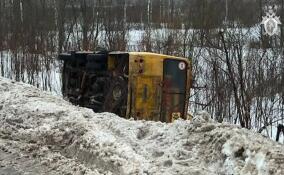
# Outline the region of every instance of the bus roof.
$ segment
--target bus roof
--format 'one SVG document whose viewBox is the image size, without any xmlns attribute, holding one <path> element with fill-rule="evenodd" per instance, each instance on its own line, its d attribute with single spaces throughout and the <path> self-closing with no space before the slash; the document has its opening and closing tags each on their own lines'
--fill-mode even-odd
<svg viewBox="0 0 284 175">
<path fill-rule="evenodd" d="M 147 52 L 129 52 L 130 55 L 136 55 L 140 56 L 138 55 L 145 56 L 152 56 L 161 57 L 165 59 L 168 58 L 173 58 L 183 60 L 191 60 L 186 58 L 180 57 L 179 57 L 168 55 L 155 53 Z"/>
</svg>

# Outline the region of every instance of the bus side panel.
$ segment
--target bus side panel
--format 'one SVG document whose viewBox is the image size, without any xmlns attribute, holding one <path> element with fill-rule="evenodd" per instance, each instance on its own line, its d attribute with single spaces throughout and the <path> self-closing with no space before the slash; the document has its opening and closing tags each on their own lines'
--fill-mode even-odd
<svg viewBox="0 0 284 175">
<path fill-rule="evenodd" d="M 129 110 L 130 115 L 136 119 L 141 120 L 151 120 L 158 121 L 160 120 L 161 102 L 161 95 L 162 73 L 162 61 L 158 58 L 153 58 L 146 56 L 132 55 L 134 56 L 130 56 L 130 74 L 129 89 L 132 89 L 128 99 L 130 100 L 128 104 Z"/>
</svg>

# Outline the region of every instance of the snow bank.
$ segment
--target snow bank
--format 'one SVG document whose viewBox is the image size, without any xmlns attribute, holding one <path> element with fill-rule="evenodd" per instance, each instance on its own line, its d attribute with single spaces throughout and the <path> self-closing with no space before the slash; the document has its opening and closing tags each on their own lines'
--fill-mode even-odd
<svg viewBox="0 0 284 175">
<path fill-rule="evenodd" d="M 0 78 L 0 172 L 13 172 L 35 174 L 99 174 L 130 175 L 141 174 L 182 175 L 189 174 L 194 175 L 235 174 L 245 174 L 249 175 L 258 174 L 264 175 L 269 174 L 284 174 L 284 151 L 283 146 L 256 133 L 227 124 L 217 124 L 210 120 L 205 112 L 198 113 L 192 122 L 179 120 L 171 124 L 166 124 L 159 122 L 135 121 L 123 119 L 109 113 L 97 114 L 88 109 L 74 106 L 60 98 L 25 84 L 12 82 L 6 79 Z"/>
</svg>

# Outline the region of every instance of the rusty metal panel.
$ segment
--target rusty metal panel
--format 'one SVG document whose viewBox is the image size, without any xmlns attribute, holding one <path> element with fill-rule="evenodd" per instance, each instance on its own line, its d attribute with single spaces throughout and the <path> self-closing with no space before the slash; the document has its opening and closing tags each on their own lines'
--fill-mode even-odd
<svg viewBox="0 0 284 175">
<path fill-rule="evenodd" d="M 164 60 L 163 83 L 162 112 L 162 116 L 161 120 L 164 122 L 172 122 L 172 121 L 185 116 L 187 112 L 185 108 L 186 101 L 187 81 L 188 77 L 187 76 L 187 69 L 189 65 L 184 61 L 177 60 L 172 58 L 170 59 L 166 59 Z"/>
<path fill-rule="evenodd" d="M 165 95 L 163 99 L 163 90 L 168 91 L 166 87 L 162 88 L 166 83 L 163 76 L 164 70 L 164 61 L 169 58 L 175 60 L 183 61 L 189 65 L 190 65 L 190 61 L 180 58 L 169 56 L 156 54 L 142 53 L 130 53 L 129 66 L 129 86 L 130 92 L 128 96 L 128 107 L 127 114 L 135 119 L 142 120 L 146 120 L 163 121 L 161 114 L 165 116 L 169 116 L 171 117 L 166 117 L 165 122 L 172 122 L 172 117 L 177 118 L 186 118 L 187 114 L 188 102 L 192 76 L 191 73 L 191 66 L 186 66 L 187 70 L 185 71 L 186 77 L 186 86 L 181 96 L 177 95 Z M 169 107 L 172 109 L 164 110 L 168 114 L 163 113 L 162 108 L 166 109 Z M 174 108 L 178 104 L 179 109 Z M 174 88 L 170 89 L 175 92 Z"/>
<path fill-rule="evenodd" d="M 162 61 L 157 57 L 153 57 L 140 55 L 130 56 L 130 66 L 129 70 L 130 74 L 129 82 L 129 89 L 131 89 L 131 93 L 128 98 L 130 102 L 128 106 L 132 109 L 128 110 L 129 114 L 136 119 L 143 120 L 151 120 L 158 121 L 160 120 L 161 102 L 161 95 L 162 73 L 162 64 L 161 66 Z"/>
<path fill-rule="evenodd" d="M 135 97 L 134 107 L 137 119 L 142 120 L 142 119 L 146 120 L 150 120 L 159 121 L 160 117 L 161 96 L 161 87 L 158 85 L 161 81 L 161 77 L 153 76 L 137 76 L 135 82 L 135 89 L 134 91 Z"/>
</svg>

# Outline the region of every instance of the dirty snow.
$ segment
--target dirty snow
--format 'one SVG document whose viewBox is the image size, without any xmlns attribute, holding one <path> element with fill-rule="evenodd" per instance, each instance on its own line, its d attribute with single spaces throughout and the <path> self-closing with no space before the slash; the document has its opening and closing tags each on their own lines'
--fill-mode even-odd
<svg viewBox="0 0 284 175">
<path fill-rule="evenodd" d="M 156 122 L 126 120 L 109 113 L 94 114 L 91 110 L 74 106 L 60 98 L 39 90 L 29 85 L 14 82 L 0 77 L 0 174 L 28 174 L 32 175 L 43 174 L 82 174 L 97 175 L 101 174 L 112 175 L 138 175 L 142 174 L 181 175 L 212 175 L 216 174 L 225 175 L 253 175 L 284 174 L 284 146 L 251 131 L 227 124 L 214 123 L 206 112 L 201 112 L 196 115 L 192 122 L 179 120 L 171 124 Z"/>
</svg>

